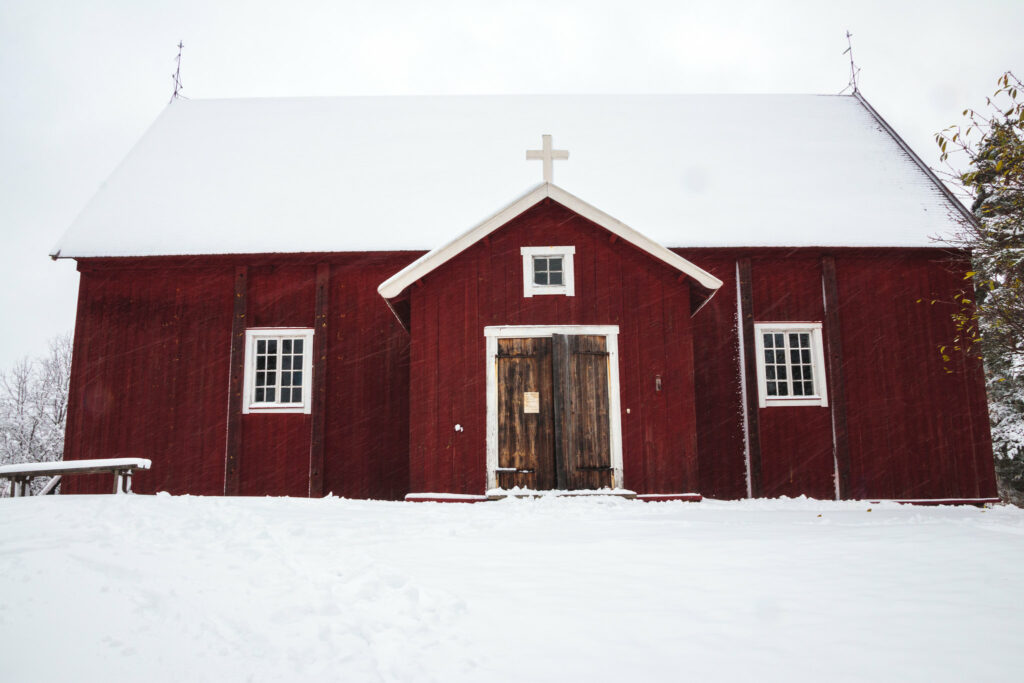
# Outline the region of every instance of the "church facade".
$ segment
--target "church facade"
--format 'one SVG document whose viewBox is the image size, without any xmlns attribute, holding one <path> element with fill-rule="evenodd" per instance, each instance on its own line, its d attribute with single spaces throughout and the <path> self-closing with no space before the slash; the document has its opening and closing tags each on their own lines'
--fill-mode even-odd
<svg viewBox="0 0 1024 683">
<path fill-rule="evenodd" d="M 995 487 L 982 367 L 975 357 L 944 359 L 937 349 L 953 337 L 953 297 L 963 289 L 969 258 L 927 238 L 970 217 L 860 94 L 850 97 L 342 98 L 323 100 L 174 102 L 64 237 L 53 256 L 76 259 L 81 275 L 65 459 L 146 456 L 154 468 L 136 479 L 135 490 L 212 495 L 339 496 L 388 499 L 481 500 L 515 490 L 613 491 L 650 500 L 776 496 L 978 502 L 994 499 Z M 770 126 L 784 120 L 799 130 L 759 151 L 760 161 L 738 155 L 759 133 L 734 105 L 755 106 Z M 572 158 L 544 135 L 541 150 L 513 146 L 531 133 L 566 131 Z M 721 114 L 708 137 L 688 137 L 686 121 L 705 121 Z M 508 202 L 523 173 L 535 174 L 543 166 L 543 181 Z M 71 492 L 91 492 L 94 484 L 83 477 Z"/>
</svg>

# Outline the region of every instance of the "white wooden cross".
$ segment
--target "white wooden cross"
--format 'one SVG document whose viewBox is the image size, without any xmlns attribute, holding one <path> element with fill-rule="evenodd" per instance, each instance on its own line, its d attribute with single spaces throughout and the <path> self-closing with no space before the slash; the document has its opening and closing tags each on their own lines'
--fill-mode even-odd
<svg viewBox="0 0 1024 683">
<path fill-rule="evenodd" d="M 558 150 L 552 149 L 552 136 L 545 133 L 542 137 L 542 150 L 526 150 L 526 160 L 543 160 L 543 177 L 545 182 L 553 182 L 553 160 L 567 160 L 570 153 L 566 150 Z"/>
</svg>

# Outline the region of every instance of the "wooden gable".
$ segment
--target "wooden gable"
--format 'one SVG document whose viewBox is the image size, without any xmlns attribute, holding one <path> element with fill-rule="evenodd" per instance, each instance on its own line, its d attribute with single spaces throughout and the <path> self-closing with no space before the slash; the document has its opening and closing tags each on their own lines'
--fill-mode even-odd
<svg viewBox="0 0 1024 683">
<path fill-rule="evenodd" d="M 540 486 L 559 481 L 558 470 L 510 473 L 508 469 L 533 470 L 524 454 L 502 453 L 495 445 L 499 430 L 516 431 L 517 423 L 503 421 L 497 405 L 519 394 L 512 407 L 517 414 L 524 409 L 525 394 L 538 388 L 516 385 L 504 399 L 497 388 L 503 376 L 488 373 L 532 372 L 546 377 L 544 365 L 553 369 L 549 389 L 540 388 L 539 413 L 557 408 L 554 345 L 559 334 L 582 335 L 574 341 L 601 345 L 599 340 L 581 337 L 607 335 L 611 374 L 597 382 L 609 387 L 608 396 L 594 395 L 598 405 L 589 422 L 564 425 L 585 441 L 593 433 L 610 440 L 609 451 L 575 447 L 568 434 L 556 436 L 552 422 L 550 450 L 575 454 L 553 465 L 566 468 L 561 479 L 571 487 L 608 485 L 599 478 L 614 475 L 613 485 L 640 491 L 673 494 L 697 489 L 696 427 L 692 343 L 692 292 L 701 286 L 693 279 L 552 198 L 545 198 L 415 282 L 406 293 L 410 341 L 410 472 L 410 491 L 475 494 L 494 486 Z M 522 247 L 574 245 L 575 295 L 524 296 Z M 502 338 L 537 339 L 547 336 L 552 345 L 548 359 L 502 361 L 502 355 L 542 355 L 547 344 L 534 342 L 510 352 Z M 597 460 L 578 458 L 585 451 Z M 571 394 L 575 384 L 563 384 Z M 542 392 L 551 391 L 553 404 Z M 604 423 L 606 409 L 611 422 Z"/>
<path fill-rule="evenodd" d="M 538 186 L 486 220 L 442 246 L 435 249 L 413 262 L 380 285 L 378 291 L 387 301 L 403 325 L 408 329 L 408 291 L 410 287 L 459 254 L 486 238 L 494 232 L 505 227 L 514 219 L 541 203 L 555 202 L 607 232 L 610 241 L 614 242 L 620 239 L 653 258 L 676 270 L 681 280 L 688 279 L 693 283 L 691 313 L 695 313 L 714 293 L 723 284 L 720 280 L 677 254 L 552 183 L 546 182 Z M 541 239 L 536 245 L 551 245 L 550 240 Z"/>
</svg>

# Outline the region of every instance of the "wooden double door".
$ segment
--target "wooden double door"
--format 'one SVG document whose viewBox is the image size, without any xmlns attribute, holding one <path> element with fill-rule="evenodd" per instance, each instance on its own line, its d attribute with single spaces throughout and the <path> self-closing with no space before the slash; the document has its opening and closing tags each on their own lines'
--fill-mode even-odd
<svg viewBox="0 0 1024 683">
<path fill-rule="evenodd" d="M 498 459 L 496 477 L 498 488 L 520 487 L 536 490 L 564 489 L 571 490 L 606 488 L 615 486 L 611 456 L 609 381 L 609 354 L 605 336 L 555 334 L 549 337 L 499 339 L 496 358 L 498 403 Z"/>
</svg>

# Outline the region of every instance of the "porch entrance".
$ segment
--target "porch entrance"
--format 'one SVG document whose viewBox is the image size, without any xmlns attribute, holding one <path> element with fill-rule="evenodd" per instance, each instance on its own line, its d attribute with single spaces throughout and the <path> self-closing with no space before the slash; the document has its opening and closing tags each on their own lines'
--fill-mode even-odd
<svg viewBox="0 0 1024 683">
<path fill-rule="evenodd" d="M 554 332 L 549 336 L 497 338 L 494 359 L 496 386 L 497 457 L 491 480 L 502 490 L 516 487 L 538 490 L 560 489 L 567 490 L 614 488 L 617 484 L 615 450 L 618 421 L 612 410 L 612 377 L 617 378 L 607 336 L 599 334 L 573 334 Z"/>
</svg>

